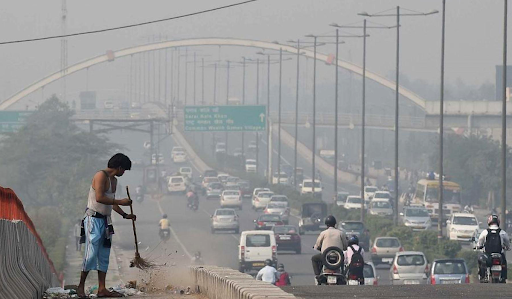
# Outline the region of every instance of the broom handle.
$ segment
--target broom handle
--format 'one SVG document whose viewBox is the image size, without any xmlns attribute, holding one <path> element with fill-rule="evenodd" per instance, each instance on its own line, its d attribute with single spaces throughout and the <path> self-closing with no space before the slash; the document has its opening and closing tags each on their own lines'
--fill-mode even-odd
<svg viewBox="0 0 512 299">
<path fill-rule="evenodd" d="M 135 240 L 136 256 L 139 256 L 138 244 L 136 230 L 135 224 L 135 220 L 134 219 L 130 219 L 132 220 L 132 223 L 134 235 Z M 126 190 L 128 198 L 131 200 L 130 194 L 129 192 L 129 188 L 130 187 L 126 186 Z M 133 208 L 131 203 L 130 206 L 130 213 L 133 214 Z"/>
</svg>

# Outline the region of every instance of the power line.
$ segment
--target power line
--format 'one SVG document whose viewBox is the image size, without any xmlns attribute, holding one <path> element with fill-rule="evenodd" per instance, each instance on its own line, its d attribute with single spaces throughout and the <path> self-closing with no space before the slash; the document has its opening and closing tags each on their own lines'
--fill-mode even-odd
<svg viewBox="0 0 512 299">
<path fill-rule="evenodd" d="M 80 32 L 71 34 L 67 34 L 51 36 L 36 38 L 29 39 L 8 41 L 0 42 L 0 46 L 1 45 L 30 42 L 46 40 L 59 38 L 70 37 L 100 33 L 141 26 L 162 22 L 184 18 L 207 13 L 215 11 L 242 5 L 257 1 L 259 0 L 248 0 L 241 2 L 209 9 L 187 14 L 177 16 L 173 17 L 150 21 L 139 23 L 121 26 L 103 29 L 90 31 Z"/>
</svg>

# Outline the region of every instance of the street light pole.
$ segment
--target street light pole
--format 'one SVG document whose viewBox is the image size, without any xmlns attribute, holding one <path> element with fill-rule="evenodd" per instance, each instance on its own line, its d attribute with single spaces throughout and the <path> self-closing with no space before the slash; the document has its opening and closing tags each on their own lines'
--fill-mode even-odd
<svg viewBox="0 0 512 299">
<path fill-rule="evenodd" d="M 295 129 L 294 150 L 294 186 L 296 190 L 297 188 L 297 156 L 298 134 L 298 116 L 299 94 L 299 78 L 300 56 L 300 40 L 297 40 L 297 66 L 296 87 L 296 92 L 295 113 Z"/>
<path fill-rule="evenodd" d="M 271 144 L 270 144 L 272 136 L 270 136 L 270 127 L 271 123 L 270 118 L 270 108 L 269 110 L 270 104 L 270 66 L 271 62 L 270 55 L 268 55 L 267 77 L 267 118 L 268 122 L 267 127 L 267 180 L 270 185 L 271 181 L 271 164 L 270 158 L 272 153 L 271 152 Z"/>
<path fill-rule="evenodd" d="M 316 67 L 317 45 L 317 38 L 318 37 L 314 36 L 314 56 L 313 65 L 314 63 L 313 72 L 313 123 L 312 130 L 313 128 L 312 145 L 312 191 L 313 199 L 315 196 L 315 168 L 316 134 Z"/>
<path fill-rule="evenodd" d="M 278 161 L 277 166 L 278 180 L 278 184 L 280 184 L 280 174 L 281 166 L 280 168 L 281 160 L 281 118 L 282 96 L 282 48 L 280 48 L 279 59 L 279 90 L 278 111 Z"/>
<path fill-rule="evenodd" d="M 204 106 L 204 72 L 205 68 L 204 63 L 204 58 L 202 58 L 202 72 L 201 77 L 202 75 L 201 84 L 202 84 L 201 91 L 202 95 L 201 96 L 201 106 Z M 204 144 L 204 132 L 201 132 L 201 144 L 203 151 L 205 147 Z"/>
<path fill-rule="evenodd" d="M 362 202 L 361 215 L 361 221 L 364 221 L 364 191 L 365 181 L 364 183 L 365 177 L 365 116 L 366 94 L 366 41 L 367 33 L 366 35 L 367 26 L 367 22 L 365 18 L 363 26 L 363 67 L 362 90 L 362 123 L 361 125 L 362 129 L 361 152 L 361 172 L 360 193 L 363 198 Z"/>
<path fill-rule="evenodd" d="M 259 105 L 259 63 L 259 58 L 257 58 L 256 64 L 257 68 L 256 77 L 256 104 Z M 256 132 L 256 138 L 255 142 L 256 146 L 256 173 L 258 173 L 259 169 L 259 132 Z"/>
<path fill-rule="evenodd" d="M 397 24 L 396 54 L 396 79 L 395 110 L 395 164 L 394 168 L 395 178 L 394 186 L 395 192 L 394 208 L 396 212 L 394 214 L 394 224 L 397 225 L 398 223 L 398 199 L 399 173 L 398 161 L 399 157 L 399 121 L 399 53 L 400 45 L 399 41 L 400 33 L 400 8 L 401 7 L 397 6 L 397 12 L 396 16 Z"/>
<path fill-rule="evenodd" d="M 506 123 L 506 116 L 507 98 L 506 94 L 507 76 L 507 34 L 508 12 L 508 0 L 504 0 L 504 21 L 503 44 L 503 58 L 502 81 L 502 154 L 502 179 L 501 202 L 501 213 L 502 223 L 506 223 L 506 171 L 507 159 L 507 148 L 506 137 L 507 130 Z"/>
<path fill-rule="evenodd" d="M 336 29 L 336 53 L 335 60 L 336 58 L 335 71 L 335 122 L 334 127 L 335 125 L 334 132 L 335 130 L 334 139 L 335 162 L 334 171 L 334 195 L 336 199 L 338 192 L 338 171 L 337 167 L 338 155 L 338 94 L 339 74 L 338 69 L 339 63 L 338 65 L 339 55 L 339 29 Z M 362 207 L 361 211 L 362 213 L 364 209 Z"/>
<path fill-rule="evenodd" d="M 242 105 L 245 105 L 245 96 L 246 70 L 246 59 L 247 58 L 243 57 L 243 80 L 242 85 L 243 83 L 242 90 Z M 242 132 L 241 145 L 242 157 L 244 157 L 244 142 L 245 136 L 244 132 Z"/>
<path fill-rule="evenodd" d="M 230 73 L 230 62 L 228 59 L 227 64 L 227 78 L 226 97 L 226 105 L 229 105 L 229 91 Z M 228 133 L 226 130 L 225 135 L 226 151 L 225 155 L 224 164 L 225 164 L 227 156 L 229 151 L 228 142 Z"/>
<path fill-rule="evenodd" d="M 193 74 L 194 78 L 193 79 L 193 105 L 196 105 L 196 52 L 194 52 L 194 56 L 193 65 L 194 69 Z"/>
<path fill-rule="evenodd" d="M 443 160 L 444 152 L 443 154 L 444 121 L 444 78 L 445 56 L 445 10 L 446 0 L 442 0 L 442 30 L 441 53 L 441 71 L 440 94 L 440 112 L 439 135 L 439 192 L 438 190 L 439 205 L 438 235 L 439 240 L 443 237 L 442 226 L 443 228 L 443 213 L 444 198 L 443 191 L 444 193 L 443 180 L 444 171 L 443 164 Z"/>
</svg>

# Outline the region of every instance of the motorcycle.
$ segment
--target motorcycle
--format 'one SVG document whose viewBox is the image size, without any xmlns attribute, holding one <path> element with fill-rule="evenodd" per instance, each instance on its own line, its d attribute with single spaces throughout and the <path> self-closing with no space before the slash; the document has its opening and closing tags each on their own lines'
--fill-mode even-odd
<svg viewBox="0 0 512 299">
<path fill-rule="evenodd" d="M 195 194 L 192 196 L 188 196 L 187 199 L 187 207 L 192 210 L 195 211 L 199 210 L 198 209 L 199 203 L 199 198 Z"/>
<path fill-rule="evenodd" d="M 160 230 L 160 237 L 162 241 L 167 242 L 170 238 L 170 231 L 168 230 Z"/>
<path fill-rule="evenodd" d="M 502 260 L 502 253 L 492 253 L 489 255 L 484 254 L 480 256 L 481 262 L 482 264 L 486 265 L 484 277 L 479 277 L 481 283 L 499 283 L 503 280 L 501 278 L 503 269 Z M 482 250 L 483 247 L 474 247 L 474 250 Z"/>
<path fill-rule="evenodd" d="M 204 265 L 204 261 L 203 260 L 200 252 L 197 252 L 194 256 L 192 260 L 192 264 L 199 265 Z"/>
<path fill-rule="evenodd" d="M 316 280 L 315 278 L 315 284 L 318 285 L 346 285 L 346 278 L 343 272 L 344 257 L 343 253 L 340 248 L 334 247 L 328 247 L 322 254 L 322 259 L 323 265 L 322 272 Z"/>
</svg>

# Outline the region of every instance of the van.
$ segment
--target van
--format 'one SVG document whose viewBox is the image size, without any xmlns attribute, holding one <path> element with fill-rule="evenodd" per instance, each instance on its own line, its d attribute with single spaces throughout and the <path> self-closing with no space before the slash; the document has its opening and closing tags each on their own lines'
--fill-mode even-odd
<svg viewBox="0 0 512 299">
<path fill-rule="evenodd" d="M 240 238 L 239 251 L 238 255 L 239 261 L 239 271 L 243 273 L 252 270 L 259 270 L 265 267 L 265 260 L 269 259 L 272 260 L 273 265 L 275 268 L 278 262 L 277 257 L 277 247 L 274 232 L 270 231 L 254 230 L 256 231 L 243 231 Z"/>
</svg>

